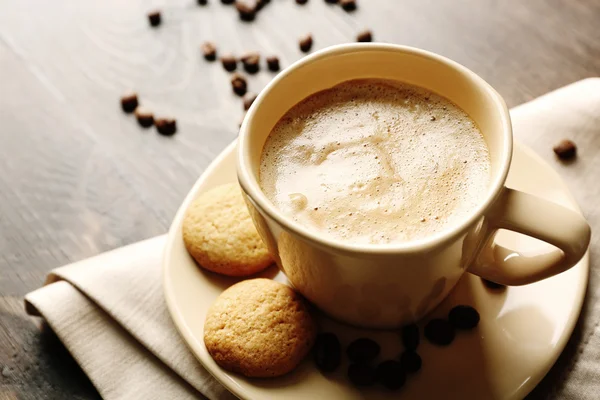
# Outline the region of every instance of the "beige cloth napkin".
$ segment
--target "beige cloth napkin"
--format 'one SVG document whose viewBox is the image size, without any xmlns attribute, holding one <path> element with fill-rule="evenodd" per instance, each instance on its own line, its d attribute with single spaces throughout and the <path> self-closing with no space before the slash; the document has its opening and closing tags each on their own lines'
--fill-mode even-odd
<svg viewBox="0 0 600 400">
<path fill-rule="evenodd" d="M 161 259 L 165 236 L 160 236 L 53 270 L 49 275 L 45 286 L 27 295 L 25 301 L 27 312 L 45 318 L 105 399 L 182 399 L 207 397 L 211 399 L 230 399 L 234 398 L 207 373 L 188 350 L 172 323 L 163 300 Z M 600 317 L 600 264 L 593 259 L 596 248 L 592 248 L 592 263 L 587 301 L 575 335 L 555 367 L 530 397 L 538 399 L 600 399 L 600 332 L 597 328 Z M 574 137 L 582 132 L 600 138 L 600 78 L 581 81 L 558 90 L 512 110 L 513 122 L 516 136 L 529 134 L 529 143 L 535 142 L 535 137 Z M 590 160 L 585 172 L 600 175 L 600 160 L 590 153 Z M 600 229 L 600 218 L 594 210 L 588 216 L 593 230 Z"/>
</svg>

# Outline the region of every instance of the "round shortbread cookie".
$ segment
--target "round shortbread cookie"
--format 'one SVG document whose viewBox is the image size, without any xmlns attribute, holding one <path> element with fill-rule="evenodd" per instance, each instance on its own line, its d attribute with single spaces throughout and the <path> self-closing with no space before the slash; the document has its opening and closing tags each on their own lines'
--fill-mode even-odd
<svg viewBox="0 0 600 400">
<path fill-rule="evenodd" d="M 314 342 L 317 330 L 316 325 L 302 297 L 288 286 L 271 280 L 261 278 L 243 281 L 231 286 L 220 295 L 208 311 L 204 327 L 204 340 L 207 350 L 216 362 L 224 369 L 251 377 L 274 377 L 283 375 L 294 369 L 304 358 L 310 350 Z"/>
<path fill-rule="evenodd" d="M 259 272 L 273 263 L 272 258 L 254 226 L 242 196 L 240 187 L 236 182 L 217 187 L 202 194 L 193 202 L 187 211 L 183 221 L 182 232 L 185 246 L 189 253 L 203 268 L 220 274 L 232 276 L 246 276 Z"/>
</svg>

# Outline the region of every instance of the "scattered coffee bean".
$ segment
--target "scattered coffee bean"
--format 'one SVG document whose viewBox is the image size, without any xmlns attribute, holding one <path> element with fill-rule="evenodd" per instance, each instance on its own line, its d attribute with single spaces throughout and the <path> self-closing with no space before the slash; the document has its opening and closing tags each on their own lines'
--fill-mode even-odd
<svg viewBox="0 0 600 400">
<path fill-rule="evenodd" d="M 485 286 L 489 288 L 489 289 L 496 290 L 504 289 L 507 286 L 482 278 L 481 279 Z"/>
<path fill-rule="evenodd" d="M 332 333 L 322 333 L 317 336 L 313 350 L 315 362 L 320 371 L 327 373 L 327 372 L 331 372 L 338 368 L 341 362 L 341 345 L 336 335 Z"/>
<path fill-rule="evenodd" d="M 419 330 L 418 326 L 416 324 L 412 324 L 403 327 L 401 333 L 402 340 L 404 345 L 405 349 L 410 350 L 415 350 L 418 346 L 420 341 Z"/>
<path fill-rule="evenodd" d="M 421 369 L 422 364 L 422 360 L 420 356 L 415 351 L 409 350 L 402 353 L 400 357 L 400 363 L 403 369 L 408 373 L 414 373 Z"/>
<path fill-rule="evenodd" d="M 256 99 L 258 95 L 254 94 L 247 94 L 244 99 L 243 102 L 244 110 L 248 110 Z"/>
<path fill-rule="evenodd" d="M 337 4 L 339 0 L 325 0 L 326 3 L 333 4 Z"/>
<path fill-rule="evenodd" d="M 220 57 L 223 68 L 227 71 L 231 72 L 236 70 L 237 66 L 237 59 L 231 54 L 226 54 Z"/>
<path fill-rule="evenodd" d="M 455 336 L 455 332 L 453 327 L 448 321 L 441 319 L 433 319 L 427 323 L 424 329 L 424 335 L 431 343 L 442 346 L 446 346 L 450 344 L 453 340 Z"/>
<path fill-rule="evenodd" d="M 299 46 L 301 51 L 306 53 L 310 51 L 312 47 L 313 43 L 313 39 L 311 34 L 307 34 L 299 39 Z"/>
<path fill-rule="evenodd" d="M 156 127 L 158 132 L 163 135 L 168 136 L 175 134 L 177 129 L 176 125 L 176 121 L 175 119 L 167 118 L 158 118 L 160 119 L 155 119 L 154 124 Z"/>
<path fill-rule="evenodd" d="M 352 11 L 356 10 L 357 7 L 356 0 L 339 0 L 341 7 L 346 11 Z"/>
<path fill-rule="evenodd" d="M 127 113 L 131 113 L 135 111 L 135 110 L 138 106 L 138 101 L 137 94 L 133 93 L 121 97 L 121 106 L 123 111 Z"/>
<path fill-rule="evenodd" d="M 154 123 L 154 117 L 152 113 L 148 110 L 142 107 L 137 107 L 135 110 L 135 116 L 139 125 L 145 128 L 147 128 L 153 125 Z"/>
<path fill-rule="evenodd" d="M 480 315 L 473 307 L 465 305 L 458 305 L 451 309 L 448 316 L 449 321 L 452 326 L 457 329 L 464 330 L 469 330 L 475 328 L 478 324 L 480 320 Z"/>
<path fill-rule="evenodd" d="M 154 11 L 147 14 L 149 22 L 152 27 L 155 27 L 161 24 L 161 15 L 160 11 Z"/>
<path fill-rule="evenodd" d="M 216 60 L 216 54 L 217 54 L 216 50 L 216 46 L 211 42 L 206 42 L 201 45 L 201 50 L 205 59 L 209 61 L 213 61 Z"/>
<path fill-rule="evenodd" d="M 278 57 L 274 56 L 270 56 L 266 58 L 268 69 L 273 72 L 276 72 L 280 70 L 280 63 Z"/>
<path fill-rule="evenodd" d="M 390 390 L 397 390 L 401 388 L 405 383 L 406 379 L 406 375 L 401 365 L 398 361 L 392 360 L 384 361 L 377 366 L 376 373 L 376 379 L 385 387 Z"/>
<path fill-rule="evenodd" d="M 257 73 L 260 67 L 259 62 L 260 64 L 260 56 L 258 53 L 254 52 L 249 52 L 251 53 L 247 53 L 241 57 L 241 60 L 245 71 L 252 74 Z"/>
<path fill-rule="evenodd" d="M 307 3 L 309 1 L 307 0 L 296 0 L 296 3 L 300 5 L 303 5 Z"/>
<path fill-rule="evenodd" d="M 197 4 L 203 6 L 208 4 L 208 0 L 197 0 Z"/>
<path fill-rule="evenodd" d="M 372 42 L 372 33 L 370 30 L 366 30 L 361 32 L 357 35 L 357 42 Z"/>
<path fill-rule="evenodd" d="M 555 153 L 560 159 L 565 160 L 570 159 L 576 156 L 577 149 L 575 144 L 572 140 L 565 139 L 558 143 L 553 149 Z"/>
<path fill-rule="evenodd" d="M 236 1 L 234 0 L 221 0 L 221 3 L 224 4 L 232 4 Z"/>
<path fill-rule="evenodd" d="M 360 387 L 368 386 L 372 386 L 376 381 L 376 374 L 375 370 L 371 367 L 367 365 L 363 364 L 351 364 L 348 369 L 347 373 L 348 377 L 352 383 L 356 386 L 362 386 Z"/>
<path fill-rule="evenodd" d="M 236 94 L 241 97 L 245 95 L 247 91 L 247 83 L 246 79 L 242 76 L 236 73 L 235 73 L 232 78 L 231 80 L 232 88 L 235 94 Z"/>
<path fill-rule="evenodd" d="M 380 348 L 379 344 L 372 340 L 368 338 L 360 338 L 350 343 L 347 349 L 347 354 L 351 361 L 358 363 L 362 363 L 371 361 L 377 357 L 380 352 Z"/>
<path fill-rule="evenodd" d="M 235 6 L 238 12 L 240 19 L 244 21 L 251 21 L 255 19 L 258 6 L 257 0 L 235 0 Z"/>
</svg>

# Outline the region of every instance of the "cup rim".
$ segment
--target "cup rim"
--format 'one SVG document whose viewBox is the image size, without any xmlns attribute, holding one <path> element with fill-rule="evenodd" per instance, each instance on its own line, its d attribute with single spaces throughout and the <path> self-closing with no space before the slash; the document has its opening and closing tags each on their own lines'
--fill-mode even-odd
<svg viewBox="0 0 600 400">
<path fill-rule="evenodd" d="M 357 253 L 372 255 L 424 252 L 452 240 L 466 231 L 477 222 L 502 192 L 508 173 L 512 156 L 513 138 L 509 111 L 503 98 L 482 78 L 466 67 L 448 58 L 422 49 L 401 45 L 382 43 L 352 43 L 331 46 L 320 50 L 295 62 L 277 75 L 260 93 L 249 110 L 240 128 L 237 152 L 237 172 L 238 180 L 242 188 L 263 213 L 291 232 L 321 247 L 332 248 L 345 253 Z M 472 79 L 490 95 L 495 105 L 494 109 L 501 117 L 503 141 L 500 172 L 491 183 L 488 196 L 464 220 L 448 229 L 443 230 L 425 238 L 399 243 L 377 244 L 357 244 L 338 240 L 319 233 L 296 222 L 276 208 L 263 192 L 258 181 L 253 178 L 252 165 L 250 165 L 249 130 L 250 123 L 264 99 L 273 89 L 281 81 L 300 67 L 320 59 L 358 51 L 386 51 L 410 53 L 436 61 L 456 70 Z"/>
</svg>

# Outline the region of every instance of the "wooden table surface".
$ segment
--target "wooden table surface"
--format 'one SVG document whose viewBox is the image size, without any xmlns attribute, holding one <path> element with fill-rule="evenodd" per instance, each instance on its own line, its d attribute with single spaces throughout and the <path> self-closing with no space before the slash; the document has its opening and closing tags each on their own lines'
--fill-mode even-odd
<svg viewBox="0 0 600 400">
<path fill-rule="evenodd" d="M 278 54 L 284 67 L 303 56 L 297 45 L 298 37 L 311 31 L 316 49 L 353 40 L 360 29 L 371 28 L 377 41 L 410 45 L 437 52 L 466 65 L 493 85 L 512 107 L 576 80 L 600 75 L 600 2 L 595 0 L 359 0 L 359 10 L 351 14 L 317 0 L 300 7 L 292 0 L 273 0 L 252 23 L 240 23 L 233 7 L 211 0 L 206 8 L 197 6 L 193 0 L 170 1 L 112 0 L 0 0 L 0 399 L 99 399 L 99 395 L 55 336 L 43 323 L 24 314 L 23 295 L 41 285 L 49 269 L 165 232 L 186 192 L 211 160 L 235 137 L 243 113 L 240 100 L 231 93 L 228 74 L 216 63 L 206 63 L 199 54 L 199 44 L 212 39 L 221 51 L 259 50 L 262 54 Z M 159 136 L 153 129 L 141 130 L 133 117 L 120 112 L 119 96 L 130 88 L 139 92 L 141 103 L 160 115 L 177 117 L 179 132 L 173 137 Z M 553 139 L 519 137 L 550 161 Z M 154 30 L 148 26 L 145 12 L 157 7 L 163 10 L 163 24 Z M 265 70 L 249 80 L 250 90 L 256 93 L 274 76 Z M 577 198 L 585 197 L 585 188 L 569 183 Z"/>
</svg>

